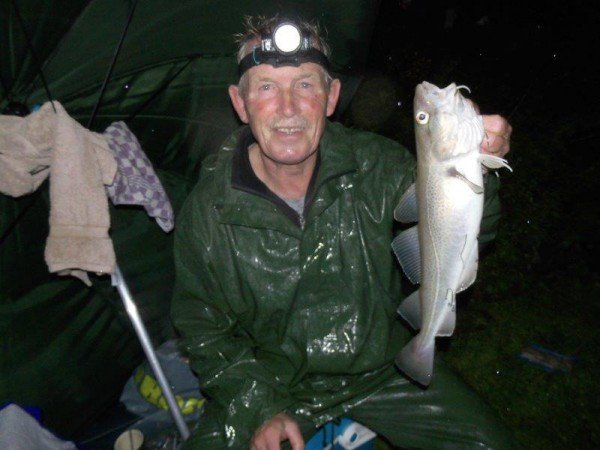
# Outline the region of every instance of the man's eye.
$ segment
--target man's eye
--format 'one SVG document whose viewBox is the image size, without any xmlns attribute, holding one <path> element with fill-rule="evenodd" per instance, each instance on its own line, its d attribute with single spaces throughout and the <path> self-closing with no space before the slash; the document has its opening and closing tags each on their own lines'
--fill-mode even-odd
<svg viewBox="0 0 600 450">
<path fill-rule="evenodd" d="M 306 89 L 311 87 L 312 86 L 311 83 L 307 82 L 301 82 L 300 84 L 301 88 Z"/>
<path fill-rule="evenodd" d="M 271 85 L 269 84 L 264 84 L 259 87 L 259 90 L 263 91 L 267 91 L 271 89 Z"/>
</svg>

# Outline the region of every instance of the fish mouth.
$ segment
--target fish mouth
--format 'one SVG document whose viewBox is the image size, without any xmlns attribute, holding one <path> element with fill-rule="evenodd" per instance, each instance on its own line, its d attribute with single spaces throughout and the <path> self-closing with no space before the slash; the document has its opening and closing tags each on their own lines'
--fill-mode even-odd
<svg viewBox="0 0 600 450">
<path fill-rule="evenodd" d="M 422 82 L 422 83 L 418 85 L 418 87 L 426 92 L 434 92 L 442 90 L 437 86 L 432 83 L 425 81 Z"/>
<path fill-rule="evenodd" d="M 440 88 L 434 84 L 424 81 L 417 86 L 415 91 L 414 106 L 416 111 L 427 111 L 431 114 L 433 110 L 439 110 L 449 112 L 459 112 L 460 115 L 465 108 L 463 104 L 464 100 L 460 92 L 461 89 L 469 89 L 465 86 L 457 86 L 454 82 L 444 88 Z"/>
<path fill-rule="evenodd" d="M 455 83 L 451 83 L 451 84 L 444 88 L 440 88 L 434 84 L 424 81 L 417 86 L 416 91 L 416 96 L 425 100 L 432 101 L 435 99 L 441 100 L 450 97 L 454 96 L 457 92 L 457 87 Z"/>
<path fill-rule="evenodd" d="M 429 90 L 428 86 L 430 83 L 424 82 L 416 86 L 415 90 L 414 103 L 414 111 L 422 111 L 426 109 L 431 109 L 427 106 L 431 104 L 428 99 L 429 95 L 428 94 Z"/>
<path fill-rule="evenodd" d="M 433 92 L 440 89 L 436 86 L 428 82 L 424 81 L 417 85 L 415 92 L 415 100 L 419 100 L 425 103 L 431 92 Z"/>
</svg>

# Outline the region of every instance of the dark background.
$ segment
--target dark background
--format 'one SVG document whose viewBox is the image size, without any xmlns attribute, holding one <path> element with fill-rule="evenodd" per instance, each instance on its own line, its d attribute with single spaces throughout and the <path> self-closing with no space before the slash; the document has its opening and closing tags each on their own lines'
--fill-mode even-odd
<svg viewBox="0 0 600 450">
<path fill-rule="evenodd" d="M 483 253 L 476 284 L 459 296 L 457 332 L 450 339 L 438 339 L 439 354 L 491 405 L 527 448 L 600 448 L 599 320 L 600 276 L 597 270 L 600 166 L 596 146 L 600 136 L 597 64 L 600 20 L 596 1 L 559 2 L 388 0 L 358 2 L 369 21 L 354 8 L 344 11 L 337 2 L 263 1 L 224 2 L 207 16 L 205 0 L 172 1 L 147 0 L 140 3 L 94 128 L 99 131 L 115 119 L 124 119 L 176 72 L 181 74 L 130 124 L 158 171 L 175 207 L 182 201 L 203 155 L 216 147 L 229 132 L 233 116 L 226 95 L 226 79 L 235 77 L 233 33 L 239 31 L 242 11 L 297 11 L 327 22 L 343 75 L 360 75 L 363 79 L 349 107 L 339 114 L 345 124 L 386 135 L 414 150 L 412 103 L 414 87 L 424 79 L 442 86 L 454 82 L 468 86 L 483 112 L 504 114 L 514 128 L 508 159 L 515 172 L 501 172 L 503 213 L 496 241 Z M 43 407 L 47 426 L 69 437 L 119 396 L 123 384 L 141 358 L 141 352 L 109 280 L 98 278 L 92 291 L 79 282 L 48 274 L 43 258 L 49 203 L 46 191 L 36 199 L 0 197 L 2 234 L 16 218 L 19 224 L 0 248 L 0 324 L 3 353 L 0 376 L 1 397 Z M 129 1 L 18 0 L 38 58 L 42 63 L 53 95 L 83 124 L 87 122 L 128 13 Z M 121 265 L 154 338 L 163 336 L 172 276 L 171 239 L 137 209 L 111 208 L 113 236 Z M 46 100 L 32 55 L 10 2 L 0 2 L 1 107 L 5 107 L 7 92 L 30 107 Z M 533 347 L 547 357 L 546 365 L 522 359 Z M 379 14 L 369 48 L 360 43 L 371 33 L 371 15 Z M 370 54 L 366 66 L 344 67 L 349 61 L 360 61 L 367 50 Z M 193 59 L 182 73 L 189 52 L 202 51 L 207 55 Z M 166 20 L 179 9 L 179 19 Z"/>
<path fill-rule="evenodd" d="M 597 133 L 598 96 L 595 85 L 600 79 L 593 65 L 598 58 L 600 17 L 598 4 L 592 1 L 576 1 L 568 2 L 553 0 L 542 2 L 518 1 L 483 1 L 385 0 L 381 3 L 379 15 L 372 42 L 368 69 L 388 75 L 400 85 L 398 99 L 410 110 L 412 91 L 416 84 L 425 79 L 434 83 L 445 84 L 455 81 L 469 86 L 484 112 L 495 112 L 511 118 L 530 114 L 530 125 L 548 127 L 541 119 L 552 120 L 552 125 L 564 121 L 565 116 L 578 118 L 577 127 L 590 132 L 577 138 L 590 137 L 593 130 Z"/>
<path fill-rule="evenodd" d="M 496 242 L 483 253 L 476 285 L 460 296 L 457 330 L 451 339 L 437 341 L 443 357 L 498 413 L 527 448 L 600 448 L 600 408 L 598 404 L 600 368 L 598 353 L 600 278 L 597 268 L 600 171 L 597 144 L 600 134 L 598 89 L 600 78 L 597 70 L 600 18 L 597 2 L 551 0 L 544 2 L 384 0 L 381 5 L 364 80 L 343 120 L 349 125 L 378 132 L 401 142 L 414 151 L 412 128 L 412 98 L 415 86 L 425 79 L 442 87 L 452 82 L 467 85 L 483 113 L 497 113 L 507 117 L 514 129 L 508 159 L 515 172 L 501 172 L 503 213 Z M 548 357 L 546 364 L 524 360 L 525 353 L 535 347 Z"/>
</svg>

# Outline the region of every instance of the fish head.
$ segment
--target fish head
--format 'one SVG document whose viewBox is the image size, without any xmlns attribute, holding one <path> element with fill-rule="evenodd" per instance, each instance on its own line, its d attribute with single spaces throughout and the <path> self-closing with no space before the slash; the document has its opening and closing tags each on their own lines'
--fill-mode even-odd
<svg viewBox="0 0 600 450">
<path fill-rule="evenodd" d="M 437 159 L 444 160 L 452 158 L 473 150 L 477 151 L 483 138 L 483 125 L 482 120 L 471 101 L 463 97 L 459 90 L 465 86 L 457 86 L 454 82 L 445 88 L 440 88 L 425 81 L 418 85 L 415 92 L 414 107 L 415 134 L 418 152 L 426 151 Z"/>
</svg>

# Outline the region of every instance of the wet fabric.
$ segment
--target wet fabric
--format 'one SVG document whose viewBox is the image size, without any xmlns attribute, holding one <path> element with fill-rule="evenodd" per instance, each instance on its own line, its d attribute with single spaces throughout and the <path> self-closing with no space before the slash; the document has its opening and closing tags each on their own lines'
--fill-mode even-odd
<svg viewBox="0 0 600 450">
<path fill-rule="evenodd" d="M 394 373 L 386 384 L 358 403 L 349 406 L 344 416 L 366 426 L 393 445 L 405 449 L 510 449 L 520 448 L 512 434 L 500 421 L 488 405 L 484 402 L 446 366 L 439 356 L 435 363 L 435 382 L 427 389 L 423 389 Z M 314 422 L 295 416 L 305 439 L 309 439 L 315 432 Z"/>
<path fill-rule="evenodd" d="M 172 207 L 162 185 L 153 168 L 152 164 L 142 149 L 140 143 L 124 122 L 114 122 L 103 132 L 109 147 L 117 163 L 117 171 L 113 183 L 105 188 L 112 203 L 116 205 L 142 205 L 149 216 L 155 218 L 159 226 L 167 233 L 174 228 L 174 215 Z"/>
<path fill-rule="evenodd" d="M 489 407 L 463 382 L 446 367 L 441 359 L 435 365 L 435 377 L 428 389 L 418 387 L 403 377 L 392 376 L 387 384 L 350 409 L 346 414 L 352 419 L 365 425 L 395 445 L 407 449 L 506 449 L 519 448 L 513 436 Z"/>
<path fill-rule="evenodd" d="M 248 130 L 238 132 L 225 144 L 220 153 L 205 161 L 200 181 L 187 200 L 177 221 L 175 256 L 177 279 L 172 308 L 174 323 L 183 335 L 183 344 L 203 391 L 211 398 L 203 420 L 218 427 L 230 448 L 247 448 L 252 434 L 262 423 L 285 409 L 318 425 L 340 415 L 398 375 L 392 368 L 394 357 L 411 335 L 398 319 L 395 312 L 401 299 L 400 276 L 389 245 L 393 237 L 393 210 L 400 197 L 413 181 L 414 158 L 399 144 L 379 136 L 346 128 L 330 122 L 321 141 L 319 169 L 303 227 L 267 197 L 240 188 L 232 189 L 232 171 L 237 142 Z M 497 203 L 489 201 L 484 217 L 497 215 Z M 482 230 L 489 236 L 494 236 L 484 219 Z M 193 438 L 187 448 L 223 448 L 195 445 Z M 489 185 L 487 193 L 495 197 L 495 189 Z"/>
</svg>

